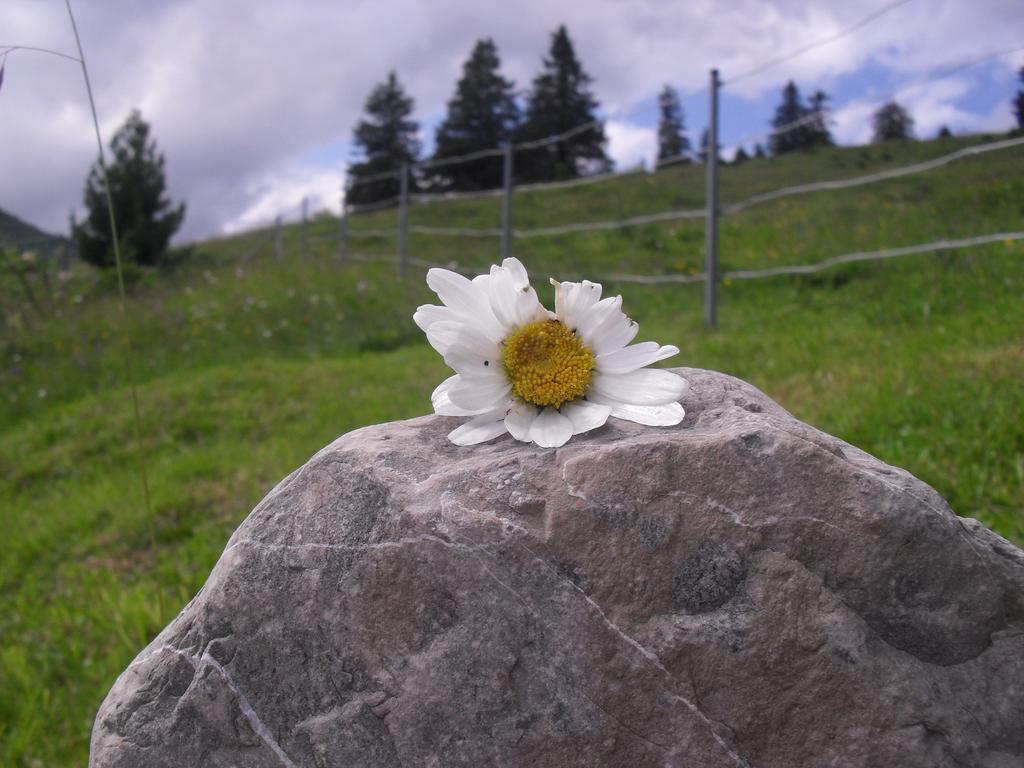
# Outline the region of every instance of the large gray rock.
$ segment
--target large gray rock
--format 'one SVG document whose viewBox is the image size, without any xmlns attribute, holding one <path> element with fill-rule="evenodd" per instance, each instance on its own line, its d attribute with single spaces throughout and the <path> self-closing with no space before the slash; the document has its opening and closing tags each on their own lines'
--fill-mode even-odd
<svg viewBox="0 0 1024 768">
<path fill-rule="evenodd" d="M 457 420 L 431 417 L 361 429 L 336 440 L 274 489 L 237 530 L 201 592 L 118 679 L 95 720 L 91 766 L 374 766 L 732 766 L 792 768 L 806 766 L 1024 766 L 1024 553 L 971 519 L 957 518 L 934 491 L 908 474 L 797 421 L 753 387 L 722 374 L 682 369 L 691 382 L 683 424 L 655 430 L 618 421 L 551 451 L 502 438 L 481 447 L 457 448 L 444 439 Z"/>
</svg>

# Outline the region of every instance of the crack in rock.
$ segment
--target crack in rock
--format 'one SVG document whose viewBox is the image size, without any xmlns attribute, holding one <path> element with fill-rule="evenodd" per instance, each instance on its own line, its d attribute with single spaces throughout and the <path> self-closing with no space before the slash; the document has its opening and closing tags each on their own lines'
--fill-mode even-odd
<svg viewBox="0 0 1024 768">
<path fill-rule="evenodd" d="M 185 659 L 197 672 L 205 665 L 210 665 L 221 676 L 225 683 L 235 696 L 240 710 L 255 732 L 259 737 L 275 754 L 285 768 L 297 768 L 296 764 L 289 757 L 254 710 L 248 699 L 221 664 L 209 654 L 209 643 L 200 656 L 195 656 L 169 645 L 165 645 L 156 649 L 155 653 L 171 653 Z"/>
<path fill-rule="evenodd" d="M 610 619 L 600 605 L 580 587 L 562 574 L 549 563 L 520 541 L 515 543 L 526 551 L 538 562 L 553 573 L 559 581 L 569 586 L 573 591 L 582 596 L 583 600 L 596 611 L 605 625 L 609 629 L 651 663 L 674 685 L 675 681 L 673 675 L 664 665 L 656 653 L 644 646 Z M 732 749 L 718 733 L 716 726 L 723 725 L 711 719 L 692 702 L 676 690 L 670 690 L 669 694 L 678 702 L 682 704 L 700 719 L 708 728 L 714 740 L 735 764 L 739 768 L 753 768 L 746 760 Z"/>
</svg>

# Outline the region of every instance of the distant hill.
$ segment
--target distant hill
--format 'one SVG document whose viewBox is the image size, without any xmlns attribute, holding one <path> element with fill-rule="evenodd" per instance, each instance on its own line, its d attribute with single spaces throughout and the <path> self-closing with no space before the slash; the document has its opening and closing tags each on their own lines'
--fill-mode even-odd
<svg viewBox="0 0 1024 768">
<path fill-rule="evenodd" d="M 45 253 L 62 247 L 66 241 L 65 237 L 49 234 L 11 214 L 0 209 L 0 248 L 12 247 L 22 249 L 33 249 Z"/>
</svg>

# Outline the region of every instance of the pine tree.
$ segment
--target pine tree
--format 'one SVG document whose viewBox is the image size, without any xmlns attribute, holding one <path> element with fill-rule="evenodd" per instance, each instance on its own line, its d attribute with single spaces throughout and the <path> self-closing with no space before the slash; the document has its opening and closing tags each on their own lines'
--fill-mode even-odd
<svg viewBox="0 0 1024 768">
<path fill-rule="evenodd" d="M 1024 87 L 1022 87 L 1017 93 L 1013 102 L 1014 112 L 1017 119 L 1017 131 L 1024 131 Z M 1018 72 L 1021 85 L 1024 86 L 1024 66 Z"/>
<path fill-rule="evenodd" d="M 421 149 L 417 136 L 418 124 L 410 119 L 414 106 L 413 100 L 405 94 L 394 71 L 390 71 L 386 81 L 376 86 L 365 103 L 366 118 L 360 121 L 354 132 L 354 141 L 363 159 L 350 165 L 348 171 L 351 183 L 383 173 L 400 170 L 403 164 L 416 162 Z M 399 193 L 400 180 L 396 176 L 351 186 L 348 192 L 348 202 L 355 204 L 366 204 L 394 197 Z M 410 179 L 410 191 L 415 185 L 415 179 Z"/>
<path fill-rule="evenodd" d="M 766 158 L 766 153 L 765 149 L 762 144 L 756 142 L 754 149 L 754 158 Z"/>
<path fill-rule="evenodd" d="M 733 159 L 733 164 L 741 164 L 746 161 L 750 159 L 750 156 L 742 146 L 737 151 Z"/>
<path fill-rule="evenodd" d="M 165 157 L 157 151 L 155 141 L 150 139 L 150 127 L 134 109 L 110 142 L 111 159 L 107 169 L 114 214 L 122 256 L 126 262 L 149 266 L 155 265 L 166 252 L 170 240 L 184 219 L 185 203 L 174 206 L 166 196 Z M 84 191 L 85 221 L 74 226 L 73 232 L 80 257 L 87 262 L 99 267 L 112 267 L 115 262 L 104 177 L 98 160 L 89 171 Z"/>
<path fill-rule="evenodd" d="M 453 98 L 448 103 L 448 115 L 437 129 L 434 159 L 441 159 L 498 147 L 512 138 L 519 122 L 519 110 L 515 100 L 513 82 L 502 77 L 499 71 L 500 62 L 495 44 L 490 38 L 477 42 L 465 64 Z M 504 158 L 497 156 L 438 167 L 429 171 L 432 183 L 442 187 L 469 190 L 487 189 L 501 186 Z"/>
<path fill-rule="evenodd" d="M 660 118 L 658 128 L 658 137 L 659 141 L 658 160 L 683 157 L 688 161 L 688 155 L 690 151 L 690 143 L 685 134 L 684 114 L 679 100 L 678 91 L 666 84 L 659 95 Z"/>
<path fill-rule="evenodd" d="M 810 98 L 807 114 L 808 122 L 806 127 L 805 142 L 805 147 L 826 146 L 831 146 L 835 143 L 828 127 L 828 118 L 830 110 L 828 105 L 829 97 L 823 90 L 817 90 Z"/>
<path fill-rule="evenodd" d="M 893 101 L 882 106 L 875 112 L 873 120 L 873 143 L 880 143 L 886 141 L 912 138 L 914 121 L 910 114 L 904 107 Z"/>
<path fill-rule="evenodd" d="M 782 94 L 782 103 L 777 107 L 776 112 L 771 124 L 775 131 L 770 138 L 770 148 L 773 155 L 780 155 L 807 147 L 808 125 L 799 122 L 808 116 L 809 111 L 803 103 L 798 88 L 792 80 L 785 85 Z"/>
<path fill-rule="evenodd" d="M 598 104 L 590 90 L 592 78 L 586 74 L 577 58 L 567 31 L 563 24 L 552 35 L 549 57 L 544 58 L 542 71 L 534 80 L 527 102 L 525 119 L 518 134 L 521 141 L 532 141 L 565 132 L 596 120 Z M 604 149 L 606 142 L 603 124 L 597 123 L 592 127 L 561 141 L 535 149 L 517 152 L 515 160 L 517 178 L 529 181 L 541 181 L 575 177 L 586 171 L 611 170 L 612 164 Z"/>
</svg>

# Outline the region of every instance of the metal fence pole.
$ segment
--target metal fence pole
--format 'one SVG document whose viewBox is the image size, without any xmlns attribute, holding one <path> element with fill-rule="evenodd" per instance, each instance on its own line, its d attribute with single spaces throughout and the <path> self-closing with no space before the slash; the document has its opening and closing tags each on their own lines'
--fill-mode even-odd
<svg viewBox="0 0 1024 768">
<path fill-rule="evenodd" d="M 304 260 L 308 259 L 309 255 L 309 231 L 308 208 L 308 197 L 303 197 L 301 207 L 301 216 L 302 220 L 301 229 L 301 255 Z"/>
<path fill-rule="evenodd" d="M 343 184 L 339 219 L 338 246 L 338 257 L 339 261 L 344 261 L 346 256 L 347 240 L 347 219 L 348 215 L 347 204 L 348 191 L 347 186 Z"/>
<path fill-rule="evenodd" d="M 399 278 L 404 278 L 406 262 L 407 241 L 408 207 L 409 163 L 403 163 L 400 175 L 400 194 L 398 245 L 398 270 Z"/>
<path fill-rule="evenodd" d="M 501 242 L 501 256 L 503 260 L 512 256 L 512 207 L 514 150 L 512 140 L 506 143 L 504 155 L 503 172 L 503 193 L 501 215 L 501 227 L 502 231 Z"/>
<path fill-rule="evenodd" d="M 710 71 L 710 103 L 707 152 L 706 159 L 706 254 L 705 277 L 705 326 L 710 329 L 715 329 L 717 322 L 718 239 L 718 155 L 718 92 L 720 85 L 717 68 Z"/>
</svg>

